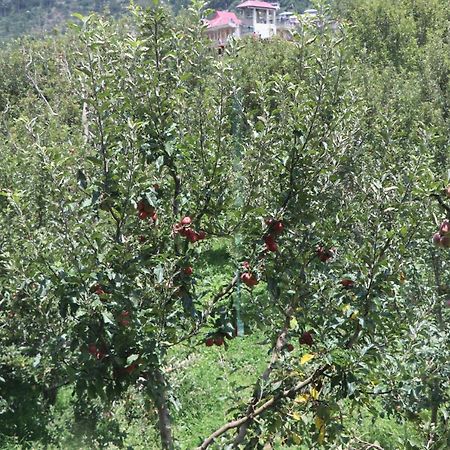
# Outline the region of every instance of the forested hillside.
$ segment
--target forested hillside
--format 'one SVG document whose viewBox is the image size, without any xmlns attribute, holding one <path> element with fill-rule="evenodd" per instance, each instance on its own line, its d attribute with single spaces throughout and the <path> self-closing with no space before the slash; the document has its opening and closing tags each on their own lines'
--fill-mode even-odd
<svg viewBox="0 0 450 450">
<path fill-rule="evenodd" d="M 56 28 L 60 28 L 73 12 L 85 14 L 91 11 L 101 12 L 106 11 L 116 16 L 125 12 L 130 0 L 0 0 L 0 40 L 27 34 L 39 34 L 47 33 Z M 281 0 L 280 4 L 283 8 L 301 12 L 308 6 L 309 0 Z M 240 0 L 212 0 L 207 4 L 212 9 L 224 9 L 232 7 L 240 3 Z M 188 6 L 190 0 L 168 0 L 161 2 L 167 4 L 177 13 Z M 152 0 L 136 0 L 135 4 L 146 5 L 153 4 Z"/>
</svg>

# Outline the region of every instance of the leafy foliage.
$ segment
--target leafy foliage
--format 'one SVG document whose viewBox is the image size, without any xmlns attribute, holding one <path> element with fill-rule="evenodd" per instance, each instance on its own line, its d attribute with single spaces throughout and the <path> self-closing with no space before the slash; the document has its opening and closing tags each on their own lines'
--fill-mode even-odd
<svg viewBox="0 0 450 450">
<path fill-rule="evenodd" d="M 445 192 L 448 162 L 446 132 L 448 125 L 448 15 L 444 5 L 435 0 L 429 21 L 420 2 L 406 2 L 397 10 L 380 2 L 341 2 L 336 30 L 305 22 L 291 41 L 245 39 L 231 43 L 222 56 L 203 37 L 201 5 L 195 5 L 176 18 L 164 7 L 133 8 L 130 19 L 118 23 L 95 15 L 81 16 L 68 35 L 54 40 L 24 41 L 5 47 L 1 61 L 0 188 L 0 340 L 0 394 L 5 435 L 16 436 L 24 396 L 33 399 L 35 409 L 45 416 L 63 385 L 73 386 L 73 421 L 84 444 L 122 445 L 121 431 L 102 433 L 102 412 L 135 388 L 154 407 L 163 449 L 186 445 L 176 441 L 177 425 L 185 429 L 183 411 L 170 414 L 182 383 L 167 373 L 171 355 L 183 346 L 192 354 L 197 344 L 224 348 L 242 331 L 262 337 L 271 361 L 252 388 L 236 386 L 235 410 L 222 420 L 232 419 L 209 436 L 195 436 L 199 448 L 224 448 L 234 441 L 235 448 L 346 446 L 365 444 L 347 418 L 359 409 L 413 425 L 415 431 L 403 437 L 402 448 L 445 448 L 448 442 L 449 368 L 448 249 L 432 247 L 431 236 L 450 210 Z M 24 439 L 34 439 L 40 415 L 23 427 Z M 171 426 L 171 414 L 182 423 Z"/>
</svg>

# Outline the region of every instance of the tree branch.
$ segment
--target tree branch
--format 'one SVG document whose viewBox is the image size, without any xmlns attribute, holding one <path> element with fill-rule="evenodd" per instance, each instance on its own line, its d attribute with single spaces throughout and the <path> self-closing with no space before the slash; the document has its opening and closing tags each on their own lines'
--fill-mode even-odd
<svg viewBox="0 0 450 450">
<path fill-rule="evenodd" d="M 299 391 L 310 384 L 324 373 L 330 366 L 326 365 L 321 368 L 317 369 L 312 375 L 305 380 L 296 384 L 296 385 L 289 389 L 284 390 L 268 400 L 250 413 L 240 418 L 227 423 L 213 433 L 203 441 L 203 443 L 195 450 L 205 450 L 213 443 L 215 439 L 228 431 L 239 427 L 248 421 L 257 417 L 276 405 L 281 400 L 287 398 L 292 398 Z"/>
</svg>

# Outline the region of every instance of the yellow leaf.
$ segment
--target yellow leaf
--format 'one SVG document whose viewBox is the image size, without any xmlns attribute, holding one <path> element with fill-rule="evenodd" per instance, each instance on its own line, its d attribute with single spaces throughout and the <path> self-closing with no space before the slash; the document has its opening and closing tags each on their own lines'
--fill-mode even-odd
<svg viewBox="0 0 450 450">
<path fill-rule="evenodd" d="M 324 426 L 325 422 L 324 421 L 321 417 L 317 416 L 315 418 L 315 425 L 317 429 L 318 430 L 320 431 Z"/>
<path fill-rule="evenodd" d="M 297 403 L 307 403 L 309 399 L 309 394 L 301 394 L 297 396 L 294 401 Z"/>
<path fill-rule="evenodd" d="M 355 310 L 350 317 L 351 320 L 357 320 L 359 312 L 358 310 Z"/>
<path fill-rule="evenodd" d="M 300 362 L 301 365 L 305 364 L 314 358 L 315 355 L 313 354 L 306 353 L 301 357 Z"/>
<path fill-rule="evenodd" d="M 316 389 L 312 387 L 310 390 L 310 394 L 312 399 L 317 400 L 318 400 L 319 396 L 319 392 Z"/>
<path fill-rule="evenodd" d="M 298 323 L 296 318 L 294 316 L 292 319 L 291 317 L 290 323 L 290 327 L 291 329 L 295 329 L 297 327 Z"/>
<path fill-rule="evenodd" d="M 292 414 L 292 418 L 297 421 L 299 421 L 301 419 L 301 415 L 297 412 L 295 412 Z"/>
<path fill-rule="evenodd" d="M 299 445 L 301 444 L 302 440 L 301 436 L 300 436 L 297 434 L 293 433 L 291 436 L 292 440 L 294 444 Z"/>
<path fill-rule="evenodd" d="M 325 439 L 325 423 L 323 419 L 321 417 L 317 416 L 316 416 L 315 420 L 315 424 L 318 431 L 319 432 L 318 441 L 319 444 L 323 444 L 323 443 Z"/>
<path fill-rule="evenodd" d="M 346 313 L 349 308 L 350 308 L 350 304 L 344 304 L 342 307 L 342 312 L 345 313 Z"/>
</svg>

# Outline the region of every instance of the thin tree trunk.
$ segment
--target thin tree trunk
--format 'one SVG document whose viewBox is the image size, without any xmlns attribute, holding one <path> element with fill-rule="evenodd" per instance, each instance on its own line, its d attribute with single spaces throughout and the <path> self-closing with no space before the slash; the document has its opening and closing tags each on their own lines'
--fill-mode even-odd
<svg viewBox="0 0 450 450">
<path fill-rule="evenodd" d="M 150 383 L 149 387 L 158 413 L 158 426 L 163 450 L 174 450 L 174 442 L 172 432 L 172 427 L 170 414 L 168 405 L 167 384 L 164 375 L 158 367 L 152 374 L 149 383 Z"/>
</svg>

